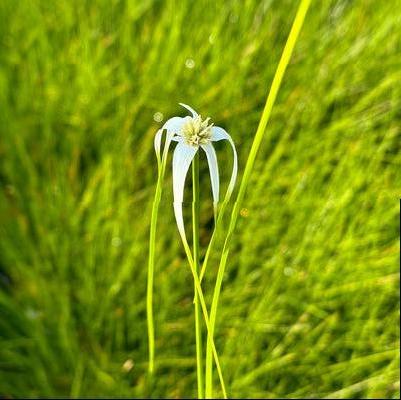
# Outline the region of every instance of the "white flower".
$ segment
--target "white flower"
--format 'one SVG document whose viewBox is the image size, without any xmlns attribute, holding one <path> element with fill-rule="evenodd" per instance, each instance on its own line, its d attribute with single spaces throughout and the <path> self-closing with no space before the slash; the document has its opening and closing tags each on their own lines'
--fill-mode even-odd
<svg viewBox="0 0 401 400">
<path fill-rule="evenodd" d="M 219 199 L 219 174 L 216 153 L 212 144 L 215 141 L 226 140 L 230 143 L 233 153 L 233 164 L 231 177 L 226 194 L 225 199 L 227 202 L 233 191 L 237 175 L 238 167 L 237 155 L 234 143 L 229 135 L 223 128 L 215 126 L 210 122 L 210 118 L 204 119 L 195 111 L 187 105 L 181 103 L 179 104 L 191 112 L 192 116 L 180 117 L 174 117 L 168 120 L 158 132 L 155 137 L 155 148 L 159 166 L 166 157 L 171 141 L 178 142 L 173 154 L 173 181 L 174 211 L 177 224 L 181 237 L 185 239 L 185 233 L 182 209 L 185 181 L 189 168 L 196 153 L 201 148 L 205 151 L 209 167 L 215 214 L 216 216 Z M 162 133 L 165 129 L 167 131 L 166 140 L 163 153 L 163 159 L 160 158 L 160 153 Z"/>
</svg>

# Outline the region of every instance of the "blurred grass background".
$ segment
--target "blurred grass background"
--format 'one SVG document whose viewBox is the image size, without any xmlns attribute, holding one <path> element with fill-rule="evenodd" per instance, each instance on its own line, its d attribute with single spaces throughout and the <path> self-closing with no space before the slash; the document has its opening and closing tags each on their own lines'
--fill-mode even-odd
<svg viewBox="0 0 401 400">
<path fill-rule="evenodd" d="M 272 77 L 297 8 L 296 0 L 197 1 L 119 0 L 78 1 L 2 0 L 0 4 L 0 395 L 7 397 L 95 396 L 118 397 L 195 397 L 196 389 L 192 278 L 177 234 L 171 206 L 171 177 L 169 173 L 159 224 L 155 284 L 156 378 L 150 386 L 146 379 L 147 351 L 145 300 L 149 219 L 156 175 L 153 136 L 164 120 L 184 112 L 176 103 L 185 102 L 232 133 L 243 168 Z M 230 397 L 399 398 L 399 204 L 401 176 L 401 10 L 397 0 L 329 0 L 312 4 L 273 112 L 239 224 L 224 283 L 217 324 L 216 340 Z M 202 243 L 205 248 L 211 231 L 212 216 L 207 169 L 203 161 Z M 230 152 L 224 145 L 218 146 L 223 179 L 228 180 Z M 204 291 L 211 293 L 219 252 L 211 260 Z"/>
</svg>

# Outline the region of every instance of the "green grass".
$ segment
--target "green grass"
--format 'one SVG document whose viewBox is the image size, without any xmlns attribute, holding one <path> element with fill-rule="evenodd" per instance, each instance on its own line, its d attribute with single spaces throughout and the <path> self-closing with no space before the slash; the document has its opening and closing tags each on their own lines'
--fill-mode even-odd
<svg viewBox="0 0 401 400">
<path fill-rule="evenodd" d="M 154 122 L 154 113 L 161 112 L 165 119 L 182 112 L 177 102 L 186 102 L 227 129 L 237 144 L 242 174 L 269 87 L 297 7 L 297 1 L 88 1 L 0 1 L 0 395 L 15 397 L 31 396 L 196 397 L 197 391 L 192 279 L 172 212 L 171 173 L 168 169 L 159 218 L 156 254 L 154 307 L 156 340 L 155 379 L 147 381 L 146 275 L 150 216 L 157 174 L 152 138 L 162 123 Z M 230 397 L 399 397 L 399 198 L 401 194 L 401 34 L 401 11 L 396 0 L 313 1 L 279 93 L 256 163 L 232 243 L 218 308 L 215 341 Z M 200 157 L 201 196 L 200 239 L 203 251 L 212 231 L 213 213 L 206 162 Z M 203 287 L 210 305 L 220 253 L 213 252 Z M 228 146 L 218 145 L 223 181 L 229 180 L 230 152 Z M 129 371 L 122 366 L 130 358 L 134 365 Z M 191 212 L 190 189 L 186 214 Z M 216 373 L 214 391 L 220 390 Z"/>
</svg>

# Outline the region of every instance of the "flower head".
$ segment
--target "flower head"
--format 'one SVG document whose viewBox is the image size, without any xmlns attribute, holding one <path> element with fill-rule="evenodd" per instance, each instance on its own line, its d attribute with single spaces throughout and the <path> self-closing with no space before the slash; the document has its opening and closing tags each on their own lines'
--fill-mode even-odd
<svg viewBox="0 0 401 400">
<path fill-rule="evenodd" d="M 209 123 L 210 118 L 203 120 L 199 114 L 197 117 L 191 118 L 184 123 L 181 129 L 181 134 L 187 144 L 194 146 L 204 145 L 208 144 L 211 140 L 212 134 L 211 129 L 214 125 Z"/>
<path fill-rule="evenodd" d="M 238 166 L 236 149 L 231 137 L 223 128 L 215 126 L 210 122 L 210 118 L 203 119 L 197 112 L 187 105 L 179 103 L 192 114 L 192 116 L 180 117 L 174 117 L 168 120 L 158 132 L 155 137 L 155 148 L 157 157 L 159 164 L 161 161 L 161 137 L 163 131 L 167 131 L 166 140 L 163 155 L 163 159 L 167 158 L 167 153 L 172 140 L 178 142 L 173 154 L 173 181 L 174 209 L 177 226 L 182 237 L 185 238 L 185 232 L 182 211 L 182 205 L 184 193 L 185 180 L 190 166 L 195 155 L 200 147 L 206 153 L 210 174 L 214 208 L 216 216 L 219 197 L 219 173 L 216 152 L 211 142 L 226 140 L 230 143 L 233 153 L 233 165 L 231 177 L 225 197 L 228 202 L 233 190 L 237 176 Z"/>
</svg>

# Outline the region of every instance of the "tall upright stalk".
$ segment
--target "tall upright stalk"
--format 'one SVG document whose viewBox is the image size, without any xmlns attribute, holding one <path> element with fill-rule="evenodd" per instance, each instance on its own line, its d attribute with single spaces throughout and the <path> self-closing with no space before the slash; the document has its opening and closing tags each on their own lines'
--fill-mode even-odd
<svg viewBox="0 0 401 400">
<path fill-rule="evenodd" d="M 153 290 L 154 274 L 155 252 L 156 234 L 158 215 L 162 193 L 162 188 L 166 167 L 168 151 L 171 140 L 166 140 L 162 158 L 158 150 L 156 152 L 158 171 L 158 175 L 154 199 L 152 206 L 151 220 L 149 242 L 148 270 L 147 281 L 147 294 L 146 303 L 147 319 L 148 341 L 148 355 L 149 359 L 148 364 L 148 370 L 150 377 L 153 375 L 154 369 L 155 347 L 155 342 L 153 308 Z"/>
<path fill-rule="evenodd" d="M 164 166 L 159 162 L 158 165 L 158 177 L 156 187 L 155 195 L 152 207 L 151 222 L 150 231 L 149 246 L 148 269 L 147 292 L 147 301 L 146 301 L 148 336 L 148 350 L 149 354 L 148 371 L 151 376 L 154 371 L 155 338 L 154 329 L 153 304 L 153 293 L 154 271 L 154 259 L 155 253 L 156 233 L 158 214 L 162 191 L 162 184 L 164 176 Z"/>
<path fill-rule="evenodd" d="M 210 313 L 210 328 L 208 332 L 206 363 L 206 371 L 205 380 L 206 385 L 205 394 L 206 398 L 213 398 L 212 383 L 212 354 L 211 341 L 214 331 L 218 304 L 221 287 L 231 243 L 231 239 L 234 232 L 239 214 L 254 165 L 256 157 L 265 133 L 266 126 L 269 120 L 273 106 L 285 72 L 289 62 L 311 1 L 312 0 L 301 0 L 290 32 L 280 60 L 274 76 L 273 80 L 259 124 L 255 135 L 247 161 L 236 200 L 234 204 L 228 229 L 225 239 L 221 257 L 213 295 Z"/>
<path fill-rule="evenodd" d="M 194 268 L 197 273 L 199 273 L 199 215 L 200 208 L 199 197 L 199 153 L 197 153 L 193 159 L 192 168 L 193 193 L 192 212 L 193 243 L 193 250 Z M 195 320 L 196 346 L 197 374 L 198 396 L 199 400 L 204 398 L 204 385 L 203 368 L 202 331 L 201 326 L 202 316 L 199 301 L 199 297 L 196 291 L 196 286 L 194 281 L 194 298 Z"/>
</svg>

